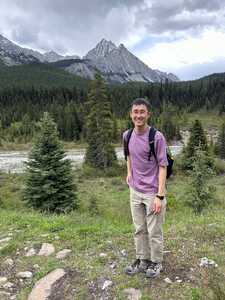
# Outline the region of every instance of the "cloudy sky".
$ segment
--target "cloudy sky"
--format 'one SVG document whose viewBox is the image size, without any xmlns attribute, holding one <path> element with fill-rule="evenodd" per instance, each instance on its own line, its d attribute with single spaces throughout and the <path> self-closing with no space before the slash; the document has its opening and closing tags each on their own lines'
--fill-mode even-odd
<svg viewBox="0 0 225 300">
<path fill-rule="evenodd" d="M 22 46 L 38 50 L 42 52 L 52 50 L 62 54 L 76 54 L 82 57 L 103 38 L 113 41 L 118 46 L 121 42 L 134 54 L 152 68 L 174 73 L 184 80 L 193 79 L 215 72 L 225 72 L 225 2 L 221 0 L 40 0 L 0 0 L 0 34 Z"/>
</svg>

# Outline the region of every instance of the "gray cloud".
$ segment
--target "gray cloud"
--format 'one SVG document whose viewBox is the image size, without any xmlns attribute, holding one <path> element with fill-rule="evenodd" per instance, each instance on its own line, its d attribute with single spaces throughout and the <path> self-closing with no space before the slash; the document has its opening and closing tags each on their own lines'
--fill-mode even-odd
<svg viewBox="0 0 225 300">
<path fill-rule="evenodd" d="M 224 8 L 224 4 L 223 1 L 219 0 L 196 0 L 198 1 L 192 0 L 186 0 L 188 1 L 184 1 L 184 8 L 188 10 L 188 11 L 203 10 L 211 12 L 213 11 L 217 11 L 222 8 Z"/>
<path fill-rule="evenodd" d="M 196 79 L 215 73 L 220 73 L 225 72 L 225 58 L 221 57 L 212 62 L 206 62 L 203 64 L 194 64 L 183 67 L 179 69 L 176 69 L 172 70 L 181 80 L 185 80 Z"/>
<path fill-rule="evenodd" d="M 147 30 L 150 34 L 160 34 L 167 32 L 186 31 L 190 30 L 191 32 L 197 28 L 214 27 L 220 27 L 222 22 L 224 26 L 224 18 L 225 4 L 221 3 L 223 1 L 215 0 L 210 1 L 204 0 L 172 0 L 168 1 L 160 0 L 154 0 L 150 1 L 146 1 L 144 6 L 136 12 L 136 21 L 139 26 L 144 25 Z"/>
<path fill-rule="evenodd" d="M 136 41 L 140 43 L 152 35 L 162 40 L 165 35 L 169 36 L 173 39 L 187 35 L 196 35 L 206 28 L 219 28 L 224 30 L 225 20 L 225 4 L 220 0 L 109 0 L 44 0 L 40 1 L 34 0 L 0 0 L 0 33 L 11 39 L 21 45 L 35 49 L 46 51 L 53 50 L 63 54 L 76 54 L 83 56 L 103 38 L 110 40 L 117 44 L 124 43 L 126 47 L 129 40 L 130 46 L 135 46 Z M 194 75 L 194 72 L 203 72 L 203 67 L 199 65 L 192 70 L 187 68 L 180 70 L 180 76 Z M 213 69 L 212 65 L 208 63 L 209 72 Z M 220 68 L 220 64 L 214 65 Z"/>
<path fill-rule="evenodd" d="M 128 17 L 133 15 L 132 11 L 136 5 L 143 3 L 144 0 L 135 1 L 133 0 L 107 0 L 77 1 L 69 0 L 65 1 L 61 0 L 45 0 L 41 1 L 31 0 L 15 0 L 13 3 L 7 0 L 1 0 L 3 4 L 0 15 L 5 14 L 5 18 L 0 20 L 0 31 L 3 25 L 9 28 L 10 35 L 9 37 L 20 44 L 24 44 L 31 47 L 35 47 L 39 49 L 48 50 L 53 49 L 57 51 L 67 51 L 82 55 L 86 54 L 87 51 L 103 38 L 111 39 L 116 43 L 125 42 L 129 32 L 132 32 L 133 24 L 132 18 Z M 6 16 L 10 16 L 8 19 Z"/>
<path fill-rule="evenodd" d="M 168 1 L 162 0 L 94 0 L 90 1 L 84 0 L 79 1 L 69 0 L 45 0 L 41 1 L 31 0 L 1 0 L 0 17 L 0 29 L 2 33 L 7 32 L 7 36 L 20 44 L 44 50 L 53 50 L 83 55 L 99 41 L 103 38 L 110 39 L 117 44 L 122 42 L 126 45 L 127 39 L 131 40 L 132 34 L 138 34 L 143 29 L 150 34 L 162 34 L 169 31 L 174 33 L 182 31 L 194 30 L 212 26 L 220 26 L 224 23 L 223 18 L 219 18 L 219 13 L 225 6 L 218 0 L 172 0 Z"/>
</svg>

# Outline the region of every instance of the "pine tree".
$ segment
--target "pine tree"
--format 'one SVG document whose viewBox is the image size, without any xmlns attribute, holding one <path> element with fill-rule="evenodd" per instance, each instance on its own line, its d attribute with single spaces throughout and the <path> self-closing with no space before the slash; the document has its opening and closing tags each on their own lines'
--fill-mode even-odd
<svg viewBox="0 0 225 300">
<path fill-rule="evenodd" d="M 224 122 L 221 127 L 218 138 L 215 148 L 216 148 L 215 151 L 218 156 L 223 159 L 225 159 L 225 122 Z"/>
<path fill-rule="evenodd" d="M 191 179 L 190 190 L 189 197 L 187 202 L 193 209 L 196 214 L 201 213 L 203 209 L 207 207 L 209 205 L 213 198 L 213 192 L 215 191 L 213 187 L 208 185 L 207 179 L 213 174 L 212 170 L 208 165 L 208 161 L 207 154 L 198 147 L 195 149 L 195 153 L 192 162 L 192 170 L 190 171 Z"/>
<path fill-rule="evenodd" d="M 165 136 L 168 142 L 174 139 L 175 138 L 180 138 L 179 125 L 179 121 L 178 114 L 175 107 L 171 104 L 164 101 L 162 107 L 162 112 L 160 116 L 160 122 L 159 127 L 162 132 Z"/>
<path fill-rule="evenodd" d="M 183 165 L 185 169 L 192 169 L 192 161 L 197 149 L 204 151 L 205 151 L 208 161 L 208 166 L 211 167 L 213 166 L 213 160 L 210 154 L 209 148 L 207 142 L 206 136 L 203 129 L 200 121 L 196 119 L 190 131 L 190 137 L 187 146 L 184 150 L 184 156 Z"/>
<path fill-rule="evenodd" d="M 113 138 L 113 125 L 112 114 L 110 109 L 110 105 L 107 98 L 106 93 L 106 87 L 101 75 L 97 73 L 95 76 L 95 80 L 92 82 L 90 91 L 88 95 L 88 113 L 86 125 L 87 125 L 86 133 L 86 137 L 88 145 L 85 158 L 85 163 L 90 166 L 98 168 L 105 169 L 112 166 L 116 161 L 116 156 L 114 148 L 112 144 Z"/>
<path fill-rule="evenodd" d="M 73 180 L 71 165 L 69 160 L 65 159 L 65 153 L 59 140 L 56 125 L 48 113 L 45 113 L 40 123 L 40 132 L 29 155 L 29 159 L 27 163 L 27 173 L 26 184 L 24 192 L 24 199 L 29 206 L 42 211 L 60 213 L 68 212 L 77 207 L 75 190 L 75 186 Z"/>
</svg>

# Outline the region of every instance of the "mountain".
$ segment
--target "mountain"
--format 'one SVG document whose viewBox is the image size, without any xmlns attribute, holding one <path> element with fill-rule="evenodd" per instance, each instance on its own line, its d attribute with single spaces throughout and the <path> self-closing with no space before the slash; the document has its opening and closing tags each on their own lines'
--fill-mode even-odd
<svg viewBox="0 0 225 300">
<path fill-rule="evenodd" d="M 62 60 L 79 59 L 79 56 L 75 55 L 71 56 L 64 56 L 60 55 L 57 53 L 53 51 L 49 51 L 51 52 L 47 52 L 43 54 L 44 60 L 47 62 L 54 62 Z"/>
<path fill-rule="evenodd" d="M 117 48 L 113 42 L 102 39 L 100 43 L 97 44 L 95 48 L 89 51 L 84 58 L 91 60 L 96 60 L 100 57 L 104 57 L 108 55 L 112 50 L 117 49 Z"/>
<path fill-rule="evenodd" d="M 47 52 L 43 54 L 37 51 L 31 50 L 33 49 L 23 48 L 17 45 L 6 38 L 4 36 L 0 35 L 0 60 L 2 60 L 6 65 L 10 66 L 23 64 L 27 63 L 48 62 L 54 62 L 60 60 L 72 59 L 76 59 L 80 57 L 75 55 L 73 56 L 64 56 L 60 55 L 53 51 Z"/>
<path fill-rule="evenodd" d="M 89 51 L 85 58 L 90 58 L 93 66 L 97 68 L 102 74 L 104 78 L 108 81 L 112 81 L 127 82 L 132 81 L 153 82 L 157 82 L 164 81 L 167 79 L 170 81 L 178 81 L 179 79 L 175 75 L 171 74 L 164 73 L 150 68 L 130 52 L 126 48 L 122 43 L 117 47 L 111 42 L 103 39 L 93 50 Z"/>
<path fill-rule="evenodd" d="M 24 48 L 21 47 L 13 43 L 1 35 L 0 36 L 0 58 L 5 64 L 10 66 L 12 65 L 16 65 L 25 63 L 29 63 L 42 61 L 42 56 L 39 52 Z"/>
<path fill-rule="evenodd" d="M 70 73 L 80 76 L 87 79 L 93 79 L 97 70 L 101 73 L 104 79 L 109 83 L 124 83 L 133 81 L 140 82 L 163 82 L 167 80 L 172 81 L 179 81 L 179 79 L 176 75 L 169 73 L 165 73 L 158 70 L 154 70 L 150 68 L 129 51 L 126 48 L 122 43 L 117 47 L 113 42 L 102 39 L 96 46 L 96 47 L 89 51 L 82 59 L 75 55 L 73 56 L 62 56 L 53 51 L 47 52 L 43 54 L 37 51 L 21 47 L 17 45 L 0 35 L 0 61 L 9 66 L 16 65 L 41 62 L 42 63 L 50 63 L 54 66 L 65 70 Z"/>
<path fill-rule="evenodd" d="M 122 43 L 118 48 L 113 42 L 102 39 L 97 45 L 84 56 L 82 60 L 72 62 L 71 65 L 66 67 L 65 69 L 70 72 L 89 79 L 93 79 L 97 69 L 99 71 L 107 82 L 111 83 L 115 82 L 122 83 L 133 81 L 148 82 L 159 82 L 168 80 L 171 81 L 179 81 L 179 78 L 175 75 L 171 73 L 165 73 L 158 70 L 154 70 L 150 68 L 130 52 L 126 48 Z"/>
</svg>

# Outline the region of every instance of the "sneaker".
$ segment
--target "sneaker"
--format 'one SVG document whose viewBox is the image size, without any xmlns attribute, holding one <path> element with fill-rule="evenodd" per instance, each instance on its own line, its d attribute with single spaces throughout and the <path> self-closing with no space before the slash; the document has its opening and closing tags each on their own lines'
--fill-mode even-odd
<svg viewBox="0 0 225 300">
<path fill-rule="evenodd" d="M 146 272 L 146 277 L 149 278 L 153 278 L 159 275 L 160 273 L 163 269 L 163 268 L 161 263 L 157 263 L 151 262 L 151 263 L 147 269 Z"/>
<path fill-rule="evenodd" d="M 145 259 L 136 259 L 133 264 L 130 265 L 125 268 L 125 270 L 124 270 L 127 275 L 134 275 L 140 272 L 146 272 L 146 271 L 148 268 L 150 264 L 150 261 Z"/>
</svg>

